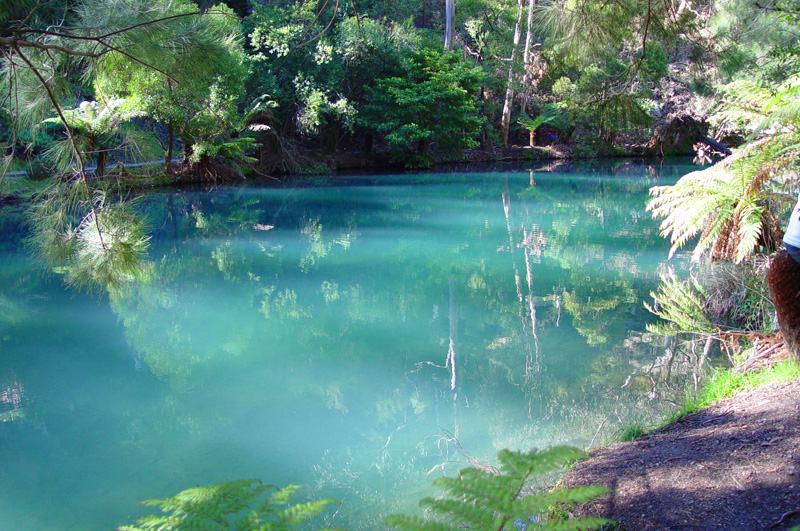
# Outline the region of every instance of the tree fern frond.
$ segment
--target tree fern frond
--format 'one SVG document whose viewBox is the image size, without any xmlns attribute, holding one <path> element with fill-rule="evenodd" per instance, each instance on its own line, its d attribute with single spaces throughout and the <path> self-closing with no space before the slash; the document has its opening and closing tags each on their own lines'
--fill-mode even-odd
<svg viewBox="0 0 800 531">
<path fill-rule="evenodd" d="M 300 504 L 294 505 L 282 511 L 280 514 L 279 520 L 291 526 L 295 526 L 306 522 L 312 517 L 322 513 L 329 505 L 341 503 L 332 499 L 323 499 Z"/>
<path fill-rule="evenodd" d="M 549 492 L 543 493 L 538 501 L 537 505 L 530 507 L 534 510 L 546 511 L 550 507 L 560 504 L 572 505 L 581 504 L 594 499 L 606 493 L 609 489 L 601 486 L 593 485 L 588 485 L 567 489 L 555 489 Z"/>
<path fill-rule="evenodd" d="M 598 517 L 583 517 L 580 519 L 561 519 L 550 522 L 548 528 L 547 526 L 548 531 L 588 531 L 603 528 L 609 524 L 609 521 Z"/>
<path fill-rule="evenodd" d="M 440 499 L 433 500 L 429 499 L 424 503 L 420 501 L 420 505 L 431 510 L 435 513 L 462 524 L 471 524 L 483 528 L 489 528 L 495 517 L 495 512 L 492 508 L 472 503 L 465 502 L 464 500 Z"/>
<path fill-rule="evenodd" d="M 258 501 L 267 491 L 276 488 L 256 480 L 239 480 L 206 486 L 187 489 L 170 498 L 143 501 L 144 505 L 161 507 L 162 511 L 172 513 L 164 516 L 151 515 L 139 518 L 134 526 L 124 526 L 117 529 L 125 531 L 187 531 L 191 529 L 206 531 L 228 531 L 232 529 L 239 531 L 289 531 L 319 514 L 331 503 L 339 503 L 332 500 L 322 500 L 293 505 L 291 498 L 300 486 L 292 485 L 278 490 L 264 500 Z"/>
<path fill-rule="evenodd" d="M 473 468 L 462 470 L 458 478 L 439 478 L 433 484 L 447 491 L 446 496 L 437 499 L 427 498 L 419 502 L 437 518 L 424 519 L 399 515 L 390 516 L 385 521 L 389 526 L 413 530 L 450 531 L 454 529 L 471 529 L 485 531 L 500 531 L 514 529 L 516 521 L 535 521 L 537 530 L 546 531 L 553 529 L 595 529 L 604 524 L 605 520 L 587 520 L 579 518 L 568 521 L 547 519 L 547 512 L 559 505 L 571 506 L 606 492 L 602 487 L 583 487 L 531 493 L 525 491 L 525 487 L 533 476 L 552 471 L 583 457 L 585 453 L 575 448 L 562 446 L 540 451 L 535 449 L 527 453 L 503 450 L 498 453 L 499 466 L 497 475 Z"/>
<path fill-rule="evenodd" d="M 537 475 L 556 470 L 583 458 L 586 454 L 580 450 L 570 446 L 555 446 L 543 451 L 534 449 L 527 453 L 516 452 L 504 449 L 497 454 L 501 472 L 505 472 L 513 477 L 522 479 L 531 475 Z"/>
<path fill-rule="evenodd" d="M 765 211 L 765 207 L 751 203 L 742 208 L 737 214 L 737 236 L 736 249 L 734 257 L 734 262 L 740 262 L 752 254 L 754 249 L 757 248 L 762 235 L 762 230 Z"/>
<path fill-rule="evenodd" d="M 687 174 L 672 186 L 653 187 L 650 191 L 651 198 L 646 208 L 656 218 L 663 218 L 659 228 L 662 236 L 669 238 L 671 244 L 670 257 L 681 247 L 700 234 L 691 257 L 697 261 L 710 249 L 712 259 L 735 260 L 739 262 L 755 250 L 753 236 L 759 233 L 766 210 L 755 208 L 770 200 L 774 195 L 772 188 L 775 179 L 786 166 L 793 151 L 785 151 L 786 142 L 772 137 L 750 144 L 712 167 Z M 786 160 L 774 157 L 775 152 L 785 153 Z M 757 218 L 756 213 L 762 214 L 762 219 Z M 745 210 L 749 215 L 741 217 Z"/>
</svg>

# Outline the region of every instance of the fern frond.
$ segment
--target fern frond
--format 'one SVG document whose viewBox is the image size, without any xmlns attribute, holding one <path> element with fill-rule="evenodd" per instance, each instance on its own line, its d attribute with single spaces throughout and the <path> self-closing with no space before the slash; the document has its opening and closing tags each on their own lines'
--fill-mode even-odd
<svg viewBox="0 0 800 531">
<path fill-rule="evenodd" d="M 650 191 L 652 197 L 646 208 L 656 218 L 663 218 L 659 228 L 662 236 L 669 238 L 671 244 L 670 257 L 680 248 L 699 235 L 692 256 L 697 261 L 711 248 L 711 259 L 735 260 L 739 262 L 755 251 L 767 209 L 762 207 L 774 196 L 772 189 L 775 177 L 787 166 L 789 160 L 774 155 L 779 152 L 792 153 L 786 150 L 786 142 L 775 138 L 768 138 L 761 141 L 752 143 L 712 167 L 685 175 L 673 186 L 652 187 Z"/>
<path fill-rule="evenodd" d="M 733 258 L 735 262 L 740 262 L 749 256 L 758 245 L 762 235 L 763 220 L 766 208 L 757 204 L 749 203 L 743 206 L 737 213 L 735 218 L 737 223 L 736 231 L 737 235 L 735 249 L 735 253 Z"/>
<path fill-rule="evenodd" d="M 495 518 L 495 511 L 491 508 L 471 503 L 467 503 L 463 500 L 437 499 L 429 499 L 420 502 L 420 505 L 448 519 L 452 519 L 461 524 L 471 524 L 480 528 L 489 528 Z"/>
<path fill-rule="evenodd" d="M 563 467 L 585 457 L 585 453 L 573 447 L 563 446 L 556 446 L 543 451 L 534 449 L 527 453 L 510 451 L 506 449 L 499 451 L 498 456 L 501 472 L 515 478 L 521 479 L 533 475 L 543 474 Z"/>
<path fill-rule="evenodd" d="M 589 500 L 606 491 L 601 487 L 583 487 L 531 493 L 525 492 L 525 487 L 533 476 L 552 471 L 583 457 L 585 453 L 575 448 L 562 446 L 540 451 L 535 449 L 527 453 L 503 450 L 498 453 L 499 471 L 495 474 L 473 468 L 462 470 L 457 478 L 439 478 L 433 484 L 447 491 L 447 495 L 437 499 L 425 498 L 419 504 L 429 510 L 435 518 L 427 519 L 397 515 L 390 516 L 385 521 L 389 526 L 413 530 L 451 531 L 455 529 L 466 529 L 500 531 L 513 529 L 518 521 L 536 521 L 536 530 L 547 531 L 554 529 L 594 529 L 606 522 L 600 519 L 548 520 L 546 516 L 554 506 L 569 506 Z"/>
<path fill-rule="evenodd" d="M 465 503 L 473 504 L 490 505 L 494 503 L 496 491 L 510 491 L 519 483 L 518 479 L 505 476 L 493 476 L 482 471 L 471 469 L 463 470 L 458 478 L 442 477 L 434 481 L 434 485 L 444 490 L 458 494 L 459 499 Z M 479 474 L 472 474 L 473 470 Z"/>
<path fill-rule="evenodd" d="M 329 505 L 338 502 L 327 499 L 292 505 L 291 497 L 300 487 L 294 484 L 278 490 L 263 501 L 258 501 L 267 491 L 276 487 L 262 484 L 259 480 L 239 480 L 225 483 L 187 489 L 170 498 L 145 500 L 144 505 L 161 507 L 163 512 L 172 512 L 168 515 L 150 515 L 138 519 L 135 526 L 125 526 L 118 528 L 125 531 L 187 531 L 191 529 L 207 531 L 228 531 L 232 529 L 239 531 L 289 531 L 319 514 Z"/>
<path fill-rule="evenodd" d="M 295 505 L 280 512 L 279 521 L 290 526 L 295 526 L 307 522 L 310 518 L 323 512 L 330 504 L 339 504 L 340 502 L 330 499 L 324 499 Z"/>
<path fill-rule="evenodd" d="M 601 486 L 592 485 L 580 486 L 569 489 L 555 489 L 549 492 L 542 493 L 537 502 L 543 505 L 540 507 L 534 507 L 534 509 L 547 510 L 548 508 L 558 504 L 572 505 L 581 504 L 594 499 L 608 492 L 609 489 Z"/>
<path fill-rule="evenodd" d="M 583 517 L 579 519 L 561 519 L 550 522 L 547 528 L 550 531 L 587 531 L 599 529 L 611 523 L 609 520 L 596 517 Z"/>
</svg>

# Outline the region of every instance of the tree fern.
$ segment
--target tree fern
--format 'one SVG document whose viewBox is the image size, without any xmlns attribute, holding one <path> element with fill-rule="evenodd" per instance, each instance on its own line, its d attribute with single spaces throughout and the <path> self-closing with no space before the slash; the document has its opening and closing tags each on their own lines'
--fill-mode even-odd
<svg viewBox="0 0 800 531">
<path fill-rule="evenodd" d="M 692 257 L 695 261 L 710 250 L 711 258 L 740 262 L 762 245 L 771 251 L 776 249 L 782 237 L 774 211 L 785 204 L 786 197 L 774 191 L 772 182 L 786 166 L 786 141 L 773 137 L 751 144 L 710 168 L 685 175 L 674 186 L 658 186 L 650 189 L 652 199 L 647 206 L 655 218 L 663 218 L 660 227 L 662 235 L 669 238 L 672 245 L 669 255 L 699 235 Z"/>
<path fill-rule="evenodd" d="M 43 121 L 42 126 L 53 125 L 70 127 L 74 141 L 74 146 L 67 137 L 57 140 L 44 154 L 54 162 L 56 168 L 70 168 L 74 157 L 73 149 L 78 148 L 86 162 L 96 157 L 96 177 L 104 177 L 109 158 L 110 151 L 126 151 L 133 155 L 139 154 L 140 147 L 144 145 L 143 139 L 139 138 L 134 129 L 123 126 L 143 114 L 139 112 L 131 111 L 123 112 L 121 108 L 124 102 L 120 99 L 112 99 L 104 102 L 84 101 L 72 109 L 64 109 L 62 115 L 66 124 L 59 118 L 50 118 Z"/>
<path fill-rule="evenodd" d="M 653 216 L 663 218 L 661 225 L 662 235 L 669 237 L 672 244 L 670 255 L 693 238 L 699 236 L 693 255 L 694 260 L 710 250 L 711 258 L 740 262 L 762 246 L 769 252 L 778 249 L 782 235 L 775 213 L 785 205 L 786 198 L 774 192 L 774 180 L 796 165 L 800 151 L 800 137 L 797 130 L 800 125 L 800 76 L 792 75 L 775 88 L 749 80 L 735 81 L 723 87 L 724 101 L 714 114 L 715 126 L 719 131 L 743 131 L 749 135 L 748 143 L 725 160 L 707 169 L 686 175 L 673 186 L 655 187 L 650 190 L 653 197 L 647 208 L 653 212 Z"/>
<path fill-rule="evenodd" d="M 570 117 L 560 109 L 556 103 L 547 103 L 542 109 L 539 115 L 534 120 L 525 114 L 521 116 L 517 122 L 531 132 L 535 132 L 541 125 L 548 124 L 561 130 L 567 130 L 573 126 Z"/>
<path fill-rule="evenodd" d="M 554 471 L 584 456 L 583 452 L 571 447 L 555 447 L 543 451 L 533 450 L 526 453 L 503 450 L 498 454 L 499 470 L 495 473 L 485 469 L 471 468 L 462 470 L 457 477 L 443 477 L 436 480 L 433 484 L 447 492 L 446 496 L 438 498 L 425 498 L 419 503 L 431 517 L 424 519 L 416 516 L 392 515 L 386 518 L 386 523 L 392 527 L 414 531 L 451 531 L 467 529 L 500 531 L 517 527 L 523 522 L 540 531 L 596 529 L 608 522 L 598 518 L 581 518 L 569 519 L 553 515 L 555 509 L 589 501 L 607 491 L 603 487 L 591 486 L 535 492 L 528 491 L 528 483 L 535 476 Z"/>
<path fill-rule="evenodd" d="M 187 531 L 191 530 L 214 531 L 289 531 L 319 514 L 329 505 L 337 502 L 327 499 L 292 505 L 292 497 L 300 487 L 292 485 L 279 489 L 256 480 L 240 480 L 187 489 L 170 498 L 146 500 L 143 505 L 160 507 L 168 515 L 152 515 L 139 518 L 135 525 L 118 527 L 118 531 Z M 271 489 L 276 489 L 268 497 L 264 498 Z"/>
</svg>

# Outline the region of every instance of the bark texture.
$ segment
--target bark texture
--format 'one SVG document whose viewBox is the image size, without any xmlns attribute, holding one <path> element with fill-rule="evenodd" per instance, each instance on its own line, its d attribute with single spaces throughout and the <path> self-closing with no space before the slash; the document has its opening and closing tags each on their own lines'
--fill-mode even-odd
<svg viewBox="0 0 800 531">
<path fill-rule="evenodd" d="M 777 315 L 779 326 L 789 353 L 800 362 L 800 265 L 782 249 L 776 255 L 772 261 L 767 276 L 769 287 Z"/>
</svg>

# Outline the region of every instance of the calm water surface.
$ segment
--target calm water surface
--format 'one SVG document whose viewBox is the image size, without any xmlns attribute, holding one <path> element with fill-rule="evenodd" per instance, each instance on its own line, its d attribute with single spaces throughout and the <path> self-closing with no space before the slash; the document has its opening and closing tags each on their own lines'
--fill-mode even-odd
<svg viewBox="0 0 800 531">
<path fill-rule="evenodd" d="M 24 249 L 19 217 L 5 211 L 0 220 L 0 528 L 19 531 L 110 530 L 151 512 L 137 505 L 143 499 L 170 496 L 189 486 L 254 477 L 275 484 L 302 483 L 302 496 L 337 498 L 345 503 L 326 523 L 356 529 L 379 529 L 386 513 L 414 511 L 435 477 L 456 472 L 468 463 L 467 455 L 491 464 L 499 448 L 525 449 L 559 443 L 586 445 L 595 437 L 606 438 L 624 422 L 667 408 L 651 379 L 640 368 L 659 367 L 666 353 L 644 330 L 652 318 L 643 305 L 665 270 L 668 246 L 644 207 L 649 186 L 673 183 L 692 167 L 684 164 L 598 163 L 551 171 L 522 167 L 500 171 L 335 178 L 322 185 L 302 188 L 222 187 L 212 191 L 172 190 L 151 195 L 143 204 L 153 229 L 147 281 L 110 294 L 88 295 L 65 288 L 60 278 L 35 268 Z M 666 374 L 673 379 L 682 372 L 670 366 Z"/>
</svg>

